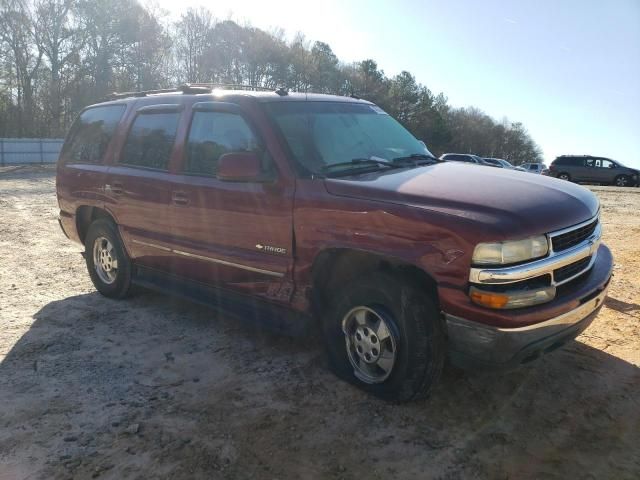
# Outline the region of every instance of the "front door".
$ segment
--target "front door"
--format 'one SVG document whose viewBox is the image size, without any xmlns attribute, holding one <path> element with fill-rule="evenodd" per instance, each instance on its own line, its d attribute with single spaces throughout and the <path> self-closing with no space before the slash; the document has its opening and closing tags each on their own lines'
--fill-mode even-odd
<svg viewBox="0 0 640 480">
<path fill-rule="evenodd" d="M 616 173 L 614 169 L 615 165 L 613 162 L 607 159 L 595 159 L 595 167 L 594 171 L 595 175 L 595 180 L 601 184 L 605 184 L 612 183 L 614 179 Z"/>
<path fill-rule="evenodd" d="M 264 142 L 237 105 L 221 102 L 201 102 L 193 105 L 190 127 L 186 135 L 182 162 L 172 181 L 170 192 L 169 216 L 172 226 L 172 249 L 177 253 L 175 271 L 183 277 L 242 293 L 248 293 L 276 301 L 287 302 L 292 292 L 291 279 L 293 259 L 292 209 L 294 188 L 280 175 Z M 218 158 L 226 152 L 256 151 L 263 159 L 263 168 L 269 179 L 264 181 L 238 182 L 221 181 L 216 175 Z"/>
</svg>

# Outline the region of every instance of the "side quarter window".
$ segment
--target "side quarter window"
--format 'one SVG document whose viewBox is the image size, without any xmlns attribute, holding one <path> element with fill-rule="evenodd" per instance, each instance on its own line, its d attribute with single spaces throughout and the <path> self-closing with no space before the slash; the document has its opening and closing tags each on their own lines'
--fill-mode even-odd
<svg viewBox="0 0 640 480">
<path fill-rule="evenodd" d="M 150 113 L 138 114 L 132 125 L 123 148 L 120 163 L 132 166 L 136 166 L 161 170 L 167 170 L 169 161 L 175 138 L 180 114 L 176 112 L 169 113 Z"/>
<path fill-rule="evenodd" d="M 219 157 L 226 153 L 251 151 L 258 152 L 262 150 L 260 142 L 244 118 L 239 114 L 227 112 L 207 111 L 195 111 L 193 117 L 187 143 L 184 173 L 208 176 L 216 176 Z"/>
<path fill-rule="evenodd" d="M 69 137 L 60 158 L 66 163 L 82 163 L 97 164 L 101 163 L 118 124 L 125 110 L 125 105 L 111 105 L 107 106 L 90 108 L 81 113 L 72 127 Z"/>
</svg>

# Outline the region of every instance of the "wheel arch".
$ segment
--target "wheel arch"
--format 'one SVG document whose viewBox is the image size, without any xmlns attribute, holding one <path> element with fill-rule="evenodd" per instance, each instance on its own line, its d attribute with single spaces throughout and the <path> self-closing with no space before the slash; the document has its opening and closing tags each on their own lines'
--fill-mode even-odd
<svg viewBox="0 0 640 480">
<path fill-rule="evenodd" d="M 437 283 L 433 276 L 422 268 L 398 258 L 373 252 L 347 248 L 329 248 L 320 252 L 315 258 L 311 269 L 312 297 L 311 295 L 313 311 L 319 314 L 333 292 L 358 277 L 372 271 L 383 271 L 398 275 L 420 287 L 424 288 L 432 297 L 439 309 L 439 301 Z"/>
<path fill-rule="evenodd" d="M 81 205 L 76 210 L 76 226 L 78 234 L 78 237 L 81 241 L 84 244 L 89 227 L 94 221 L 100 218 L 106 218 L 111 220 L 116 223 L 112 215 L 107 211 L 99 207 L 87 205 Z"/>
</svg>

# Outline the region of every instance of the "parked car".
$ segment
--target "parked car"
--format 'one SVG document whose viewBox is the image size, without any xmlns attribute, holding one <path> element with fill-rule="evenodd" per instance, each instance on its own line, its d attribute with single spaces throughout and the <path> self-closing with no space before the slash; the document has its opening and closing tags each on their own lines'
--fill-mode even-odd
<svg viewBox="0 0 640 480">
<path fill-rule="evenodd" d="M 508 161 L 503 159 L 495 158 L 486 158 L 486 157 L 482 159 L 487 163 L 503 168 L 511 169 L 521 171 L 526 171 L 523 168 L 514 166 Z"/>
<path fill-rule="evenodd" d="M 549 170 L 549 175 L 560 179 L 578 182 L 586 182 L 615 185 L 621 187 L 638 185 L 640 170 L 629 168 L 624 166 L 619 162 L 607 158 L 584 155 L 580 156 L 574 155 L 564 155 L 556 158 L 551 164 Z"/>
<path fill-rule="evenodd" d="M 440 159 L 446 161 L 453 161 L 460 162 L 477 164 L 487 166 L 497 167 L 498 165 L 485 161 L 483 158 L 476 155 L 470 154 L 447 153 L 440 156 Z"/>
<path fill-rule="evenodd" d="M 520 166 L 526 171 L 532 173 L 541 174 L 543 170 L 547 168 L 546 164 L 540 163 L 525 163 Z"/>
<path fill-rule="evenodd" d="M 221 90 L 201 85 L 124 95 L 84 109 L 71 128 L 59 158 L 56 183 L 62 229 L 69 238 L 84 245 L 87 270 L 97 291 L 110 298 L 125 298 L 136 284 L 200 301 L 243 318 L 290 331 L 321 328 L 332 370 L 344 379 L 386 400 L 403 401 L 426 395 L 439 378 L 447 353 L 456 364 L 500 368 L 522 365 L 562 345 L 585 330 L 604 303 L 612 269 L 612 254 L 602 242 L 598 199 L 589 189 L 571 183 L 560 189 L 555 179 L 529 177 L 504 169 L 477 168 L 470 177 L 467 165 L 439 160 L 393 118 L 368 101 L 329 95 Z"/>
<path fill-rule="evenodd" d="M 482 159 L 485 164 L 489 164 L 492 166 L 500 168 L 508 168 L 502 163 L 498 161 L 498 159 L 489 158 L 483 157 Z"/>
</svg>

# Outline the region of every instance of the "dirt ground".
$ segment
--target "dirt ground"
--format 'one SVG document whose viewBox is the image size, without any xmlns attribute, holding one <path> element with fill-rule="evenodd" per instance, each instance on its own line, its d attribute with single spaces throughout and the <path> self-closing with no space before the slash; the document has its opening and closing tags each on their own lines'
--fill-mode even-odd
<svg viewBox="0 0 640 480">
<path fill-rule="evenodd" d="M 441 383 L 429 400 L 400 406 L 385 404 L 336 379 L 326 370 L 323 350 L 314 339 L 293 339 L 264 332 L 200 306 L 144 291 L 125 301 L 103 299 L 92 287 L 78 246 L 66 240 L 59 228 L 52 170 L 31 168 L 0 172 L 0 479 L 134 478 L 199 479 L 291 478 L 382 479 L 394 478 L 587 479 L 639 479 L 640 470 L 640 189 L 595 188 L 603 205 L 604 238 L 616 256 L 615 276 L 604 309 L 591 327 L 574 342 L 531 365 L 509 373 L 466 373 L 448 366 Z"/>
</svg>

